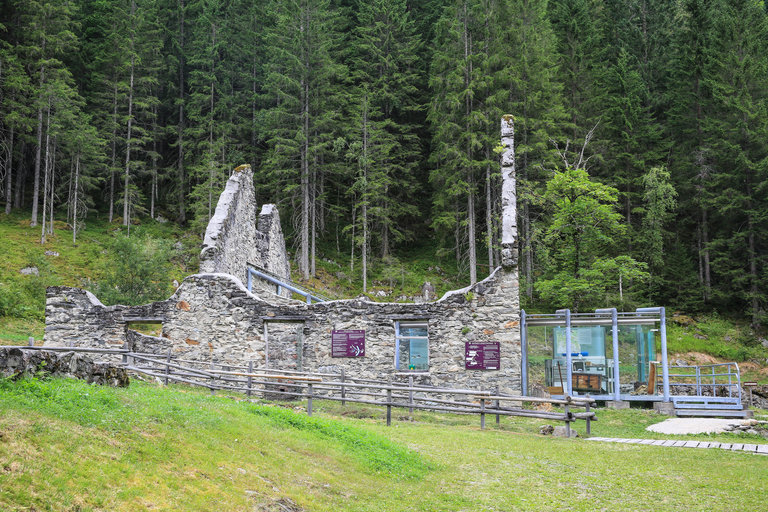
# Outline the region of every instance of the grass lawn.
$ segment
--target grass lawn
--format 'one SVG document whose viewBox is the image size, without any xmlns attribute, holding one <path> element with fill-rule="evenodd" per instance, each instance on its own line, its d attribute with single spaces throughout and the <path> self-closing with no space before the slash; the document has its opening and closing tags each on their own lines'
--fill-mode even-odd
<svg viewBox="0 0 768 512">
<path fill-rule="evenodd" d="M 413 421 L 405 421 L 406 411 L 396 409 L 392 428 L 382 422 L 382 410 L 317 401 L 315 418 L 307 418 L 298 403 L 281 407 L 255 404 L 180 386 L 166 388 L 135 381 L 126 389 L 99 388 L 77 381 L 56 379 L 47 381 L 0 382 L 0 510 L 123 511 L 161 510 L 284 511 L 423 511 L 596 510 L 760 510 L 768 501 L 768 457 L 735 452 L 594 443 L 540 436 L 536 433 L 543 420 L 502 418 L 499 429 L 489 417 L 489 429 L 480 431 L 476 417 L 418 413 Z M 661 418 L 648 411 L 600 411 L 592 434 L 601 436 L 646 437 L 643 427 Z"/>
</svg>

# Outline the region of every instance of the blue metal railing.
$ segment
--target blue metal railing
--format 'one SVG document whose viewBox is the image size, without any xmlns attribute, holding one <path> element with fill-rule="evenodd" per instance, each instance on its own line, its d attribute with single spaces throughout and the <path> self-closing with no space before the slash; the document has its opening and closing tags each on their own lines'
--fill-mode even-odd
<svg viewBox="0 0 768 512">
<path fill-rule="evenodd" d="M 254 277 L 264 280 L 276 286 L 276 294 L 280 295 L 283 288 L 299 295 L 306 299 L 307 305 L 313 302 L 324 302 L 331 300 L 317 293 L 287 279 L 283 278 L 249 263 L 247 270 L 247 289 L 252 292 L 253 280 Z"/>
</svg>

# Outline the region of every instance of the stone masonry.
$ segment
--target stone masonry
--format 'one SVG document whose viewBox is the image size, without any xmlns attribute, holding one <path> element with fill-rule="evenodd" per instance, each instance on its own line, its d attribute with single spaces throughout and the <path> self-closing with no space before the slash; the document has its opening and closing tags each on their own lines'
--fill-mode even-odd
<svg viewBox="0 0 768 512">
<path fill-rule="evenodd" d="M 286 279 L 290 277 L 290 269 L 277 208 L 273 204 L 264 205 L 257 217 L 253 181 L 253 173 L 250 165 L 244 165 L 235 169 L 219 199 L 215 212 L 207 227 L 200 256 L 200 273 L 225 273 L 235 276 L 245 282 L 247 265 L 250 263 Z M 256 280 L 254 284 L 268 291 L 273 291 L 275 287 Z"/>
<path fill-rule="evenodd" d="M 165 354 L 170 350 L 176 357 L 240 366 L 254 360 L 256 367 L 301 369 L 307 371 L 341 371 L 358 378 L 405 380 L 414 375 L 416 383 L 449 387 L 493 390 L 497 385 L 503 393 L 521 393 L 521 351 L 519 321 L 519 287 L 516 260 L 513 254 L 517 234 L 514 219 L 514 187 L 513 118 L 506 115 L 502 120 L 503 142 L 507 150 L 503 157 L 504 255 L 502 265 L 484 280 L 466 288 L 449 292 L 437 301 L 414 303 L 378 303 L 362 298 L 308 304 L 275 294 L 275 286 L 254 287 L 251 294 L 244 285 L 247 261 L 279 275 L 289 276 L 288 262 L 278 214 L 274 205 L 264 205 L 257 222 L 250 166 L 240 166 L 227 183 L 205 235 L 199 274 L 188 276 L 170 299 L 141 306 L 105 306 L 89 292 L 75 288 L 51 287 L 47 291 L 45 345 L 116 347 L 126 343 L 138 351 Z M 395 370 L 397 321 L 418 321 L 428 323 L 428 371 Z M 496 370 L 465 370 L 465 344 L 472 342 L 498 342 L 500 346 L 500 368 Z M 365 357 L 331 357 L 332 330 L 365 330 Z M 152 319 L 162 324 L 162 337 L 144 336 L 129 329 L 131 320 Z"/>
</svg>

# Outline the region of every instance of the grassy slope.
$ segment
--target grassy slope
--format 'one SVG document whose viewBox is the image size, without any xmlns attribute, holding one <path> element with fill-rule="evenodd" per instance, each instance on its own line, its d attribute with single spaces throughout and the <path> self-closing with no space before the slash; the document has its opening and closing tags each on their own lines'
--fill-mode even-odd
<svg viewBox="0 0 768 512">
<path fill-rule="evenodd" d="M 422 414 L 417 422 L 398 421 L 390 428 L 368 418 L 369 411 L 321 403 L 319 416 L 333 419 L 309 420 L 301 413 L 254 405 L 184 388 L 167 389 L 139 383 L 120 390 L 98 388 L 73 381 L 55 381 L 0 384 L 0 510 L 122 511 L 165 510 L 459 511 L 480 510 L 666 510 L 755 510 L 768 501 L 768 457 L 720 451 L 602 444 L 537 436 L 535 420 L 502 419 L 503 430 L 480 431 L 470 418 Z M 622 413 L 636 426 L 657 419 L 642 411 L 601 413 L 595 435 L 615 435 L 624 432 Z"/>
</svg>

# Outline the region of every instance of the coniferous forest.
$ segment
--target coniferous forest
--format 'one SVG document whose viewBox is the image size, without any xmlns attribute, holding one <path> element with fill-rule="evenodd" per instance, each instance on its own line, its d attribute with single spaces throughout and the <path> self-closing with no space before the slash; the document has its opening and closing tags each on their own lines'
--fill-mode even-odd
<svg viewBox="0 0 768 512">
<path fill-rule="evenodd" d="M 653 303 L 689 310 L 719 310 L 745 316 L 756 326 L 765 322 L 768 297 L 768 10 L 759 0 L 2 0 L 0 14 L 0 201 L 7 212 L 24 211 L 45 237 L 52 220 L 66 220 L 74 236 L 95 215 L 129 227 L 133 219 L 161 216 L 202 234 L 232 168 L 245 162 L 253 166 L 258 202 L 276 202 L 302 277 L 314 275 L 322 245 L 350 255 L 364 283 L 368 263 L 426 244 L 437 258 L 451 258 L 469 281 L 480 280 L 499 263 L 500 183 L 498 156 L 500 116 L 512 113 L 516 122 L 520 293 L 527 306 L 586 308 L 609 304 Z"/>
</svg>

